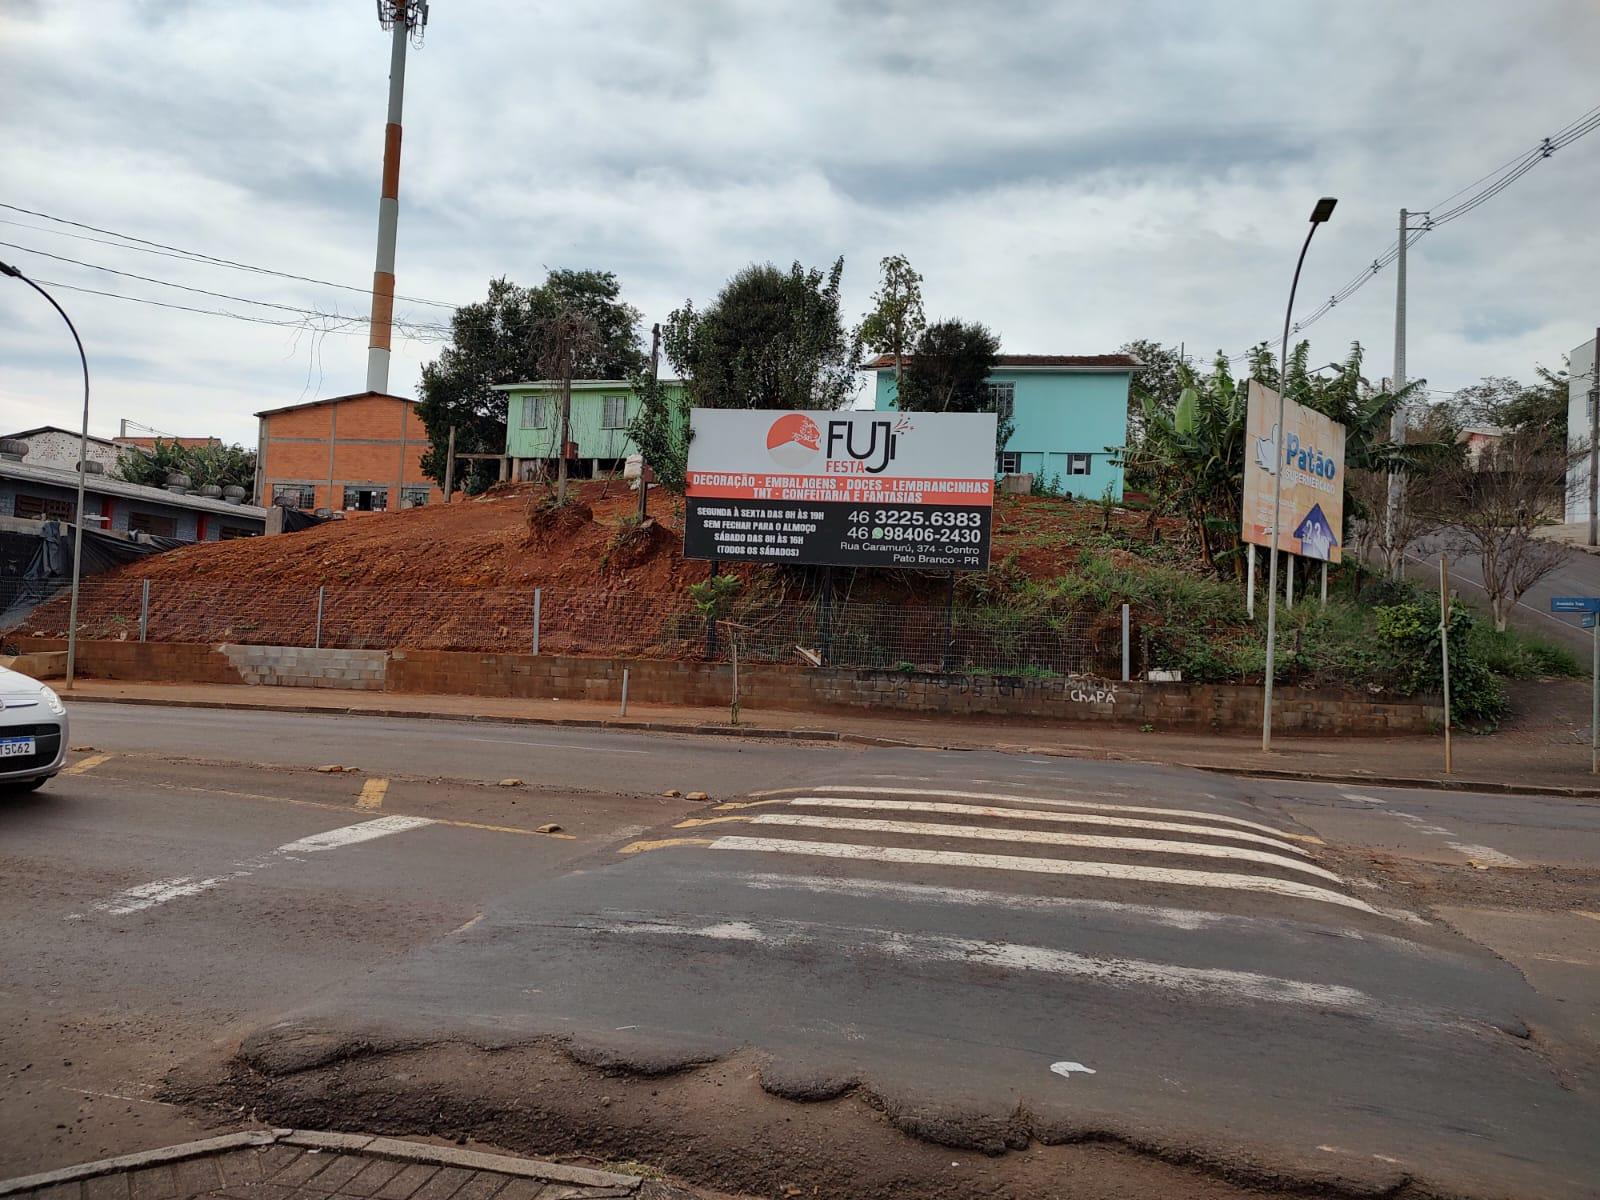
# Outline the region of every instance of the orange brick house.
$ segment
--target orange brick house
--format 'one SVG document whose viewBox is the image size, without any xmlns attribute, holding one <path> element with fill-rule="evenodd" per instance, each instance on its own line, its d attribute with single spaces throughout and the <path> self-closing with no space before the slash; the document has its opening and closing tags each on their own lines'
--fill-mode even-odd
<svg viewBox="0 0 1600 1200">
<path fill-rule="evenodd" d="M 257 500 L 264 507 L 280 502 L 294 508 L 354 511 L 382 511 L 443 501 L 443 491 L 422 473 L 421 460 L 428 447 L 426 431 L 415 411 L 415 400 L 376 392 L 362 392 L 259 412 Z"/>
</svg>

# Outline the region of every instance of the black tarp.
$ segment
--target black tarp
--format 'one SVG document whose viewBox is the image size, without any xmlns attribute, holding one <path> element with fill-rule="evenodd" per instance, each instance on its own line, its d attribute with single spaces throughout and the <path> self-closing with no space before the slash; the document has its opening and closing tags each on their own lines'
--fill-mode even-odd
<svg viewBox="0 0 1600 1200">
<path fill-rule="evenodd" d="M 72 572 L 73 528 L 54 521 L 43 522 L 37 534 L 6 534 L 0 546 L 0 627 L 9 627 L 70 583 Z M 81 577 L 86 577 L 189 544 L 175 539 L 143 535 L 138 542 L 87 528 L 83 529 Z"/>
<path fill-rule="evenodd" d="M 320 517 L 280 503 L 279 507 L 282 513 L 282 531 L 286 533 L 304 530 L 327 522 L 330 518 Z"/>
</svg>

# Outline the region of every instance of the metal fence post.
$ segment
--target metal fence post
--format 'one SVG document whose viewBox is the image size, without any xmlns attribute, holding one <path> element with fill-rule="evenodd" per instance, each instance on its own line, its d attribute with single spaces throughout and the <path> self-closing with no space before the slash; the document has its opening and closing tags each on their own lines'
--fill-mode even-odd
<svg viewBox="0 0 1600 1200">
<path fill-rule="evenodd" d="M 147 641 L 148 631 L 150 580 L 142 580 L 139 623 L 139 641 L 142 643 Z"/>
<path fill-rule="evenodd" d="M 321 643 L 325 593 L 325 585 L 319 586 L 317 600 L 315 636 L 315 648 L 320 649 Z"/>
<path fill-rule="evenodd" d="M 1121 607 L 1121 674 L 1122 682 L 1130 682 L 1130 606 L 1125 602 Z"/>
<path fill-rule="evenodd" d="M 532 654 L 537 657 L 540 653 L 542 589 L 536 587 L 534 591 L 533 612 Z"/>
<path fill-rule="evenodd" d="M 619 716 L 626 716 L 627 710 L 629 675 L 629 669 L 625 666 L 623 670 L 620 710 Z"/>
</svg>

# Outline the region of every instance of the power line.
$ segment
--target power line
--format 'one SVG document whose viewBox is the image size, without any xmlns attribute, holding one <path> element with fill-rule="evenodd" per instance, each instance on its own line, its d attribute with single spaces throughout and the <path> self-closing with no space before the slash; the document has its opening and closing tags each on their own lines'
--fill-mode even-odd
<svg viewBox="0 0 1600 1200">
<path fill-rule="evenodd" d="M 1408 249 L 1428 233 L 1465 215 L 1497 196 L 1554 153 L 1600 128 L 1600 106 L 1596 106 L 1523 153 L 1436 203 L 1433 209 L 1417 213 L 1423 220 L 1421 225 L 1405 239 Z M 1308 315 L 1293 323 L 1292 332 L 1298 334 L 1352 296 L 1398 258 L 1400 246 L 1398 237 L 1376 258 Z M 1231 364 L 1249 358 L 1251 350 L 1228 358 Z M 1467 198 L 1450 207 L 1444 207 L 1464 194 Z"/>
<path fill-rule="evenodd" d="M 315 313 L 309 310 L 298 320 L 276 319 L 222 310 L 185 305 L 87 287 L 62 281 L 35 279 L 38 283 L 71 291 L 176 311 L 227 318 L 249 323 L 323 333 L 333 333 L 365 336 L 369 319 L 365 317 Z M 412 332 L 412 327 L 405 323 L 396 322 L 404 337 L 420 341 L 436 341 L 440 338 Z M 340 321 L 341 327 L 314 324 L 319 320 L 325 322 Z"/>
<path fill-rule="evenodd" d="M 349 291 L 371 297 L 371 290 L 218 257 L 98 227 L 48 213 L 0 201 L 0 208 L 113 238 L 119 240 L 105 244 L 197 262 Z M 458 305 L 418 297 L 397 295 L 396 299 L 436 307 L 454 310 Z M 80 235 L 60 233 L 61 236 L 75 237 Z"/>
</svg>

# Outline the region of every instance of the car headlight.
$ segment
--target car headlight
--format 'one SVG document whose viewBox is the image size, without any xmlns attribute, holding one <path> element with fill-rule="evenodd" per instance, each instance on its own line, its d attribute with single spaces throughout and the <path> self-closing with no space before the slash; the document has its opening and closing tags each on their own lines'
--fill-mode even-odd
<svg viewBox="0 0 1600 1200">
<path fill-rule="evenodd" d="M 47 686 L 41 689 L 45 703 L 52 713 L 59 716 L 64 715 L 66 711 L 63 703 L 55 691 Z"/>
</svg>

